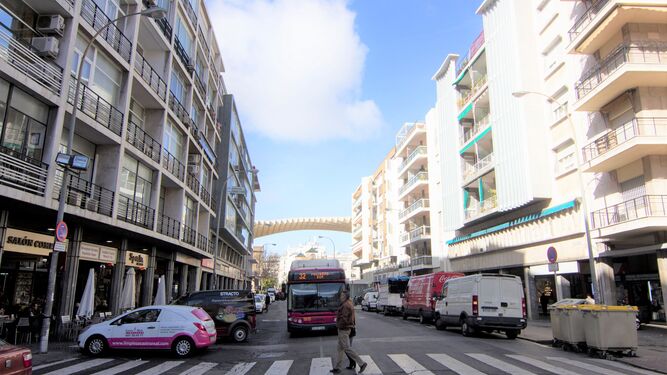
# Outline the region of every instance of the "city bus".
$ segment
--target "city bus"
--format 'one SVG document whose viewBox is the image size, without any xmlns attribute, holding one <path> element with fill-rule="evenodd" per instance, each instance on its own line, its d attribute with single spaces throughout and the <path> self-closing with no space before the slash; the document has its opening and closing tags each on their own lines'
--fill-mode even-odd
<svg viewBox="0 0 667 375">
<path fill-rule="evenodd" d="M 335 316 L 340 303 L 340 294 L 346 287 L 345 273 L 337 260 L 325 259 L 318 260 L 295 260 L 291 265 L 287 280 L 287 302 L 288 332 L 292 333 L 303 332 L 324 332 L 336 329 Z"/>
</svg>

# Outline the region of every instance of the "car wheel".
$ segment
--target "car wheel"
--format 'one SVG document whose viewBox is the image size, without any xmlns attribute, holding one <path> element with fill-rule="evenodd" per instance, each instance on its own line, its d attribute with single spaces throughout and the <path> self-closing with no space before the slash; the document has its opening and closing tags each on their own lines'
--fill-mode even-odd
<svg viewBox="0 0 667 375">
<path fill-rule="evenodd" d="M 89 338 L 86 342 L 84 350 L 86 354 L 93 356 L 99 356 L 105 353 L 107 347 L 107 343 L 105 338 L 101 336 L 97 335 Z"/>
<path fill-rule="evenodd" d="M 519 333 L 519 331 L 517 330 L 507 330 L 505 333 L 508 339 L 512 340 L 516 339 Z"/>
<path fill-rule="evenodd" d="M 408 318 L 408 316 L 405 311 L 403 311 L 402 316 L 403 320 L 407 320 Z"/>
<path fill-rule="evenodd" d="M 438 316 L 437 315 L 435 322 L 435 326 L 437 330 L 445 330 L 446 328 L 446 326 L 443 320 Z"/>
<path fill-rule="evenodd" d="M 182 358 L 190 356 L 195 350 L 195 346 L 193 342 L 190 338 L 186 337 L 178 337 L 174 342 L 172 346 L 172 350 L 175 355 Z"/>
<path fill-rule="evenodd" d="M 423 312 L 420 312 L 419 315 L 419 323 L 421 324 L 425 324 L 427 323 L 427 319 L 424 317 Z"/>
<path fill-rule="evenodd" d="M 240 343 L 246 341 L 248 337 L 248 331 L 246 327 L 240 325 L 235 327 L 232 331 L 232 335 L 231 336 L 234 342 Z"/>
<path fill-rule="evenodd" d="M 468 324 L 466 319 L 463 319 L 461 322 L 461 331 L 462 335 L 467 337 L 472 336 L 473 332 L 473 331 Z"/>
</svg>

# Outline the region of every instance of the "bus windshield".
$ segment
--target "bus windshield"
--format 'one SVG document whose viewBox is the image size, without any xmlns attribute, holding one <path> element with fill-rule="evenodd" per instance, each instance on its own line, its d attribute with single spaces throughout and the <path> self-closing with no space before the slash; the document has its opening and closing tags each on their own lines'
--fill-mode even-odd
<svg viewBox="0 0 667 375">
<path fill-rule="evenodd" d="M 289 288 L 288 309 L 292 311 L 301 311 L 305 312 L 322 311 L 334 311 L 339 307 L 340 301 L 340 294 L 344 287 L 344 283 L 303 283 L 299 284 L 292 284 Z"/>
</svg>

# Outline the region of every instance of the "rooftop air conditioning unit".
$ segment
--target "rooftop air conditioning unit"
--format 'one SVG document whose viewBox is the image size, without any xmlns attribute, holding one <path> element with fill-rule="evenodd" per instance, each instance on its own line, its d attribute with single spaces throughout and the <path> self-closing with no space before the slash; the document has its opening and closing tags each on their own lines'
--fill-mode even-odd
<svg viewBox="0 0 667 375">
<path fill-rule="evenodd" d="M 56 35 L 62 37 L 64 32 L 65 24 L 64 18 L 60 15 L 45 15 L 37 17 L 37 31 L 43 34 L 48 35 Z"/>
<path fill-rule="evenodd" d="M 39 56 L 46 56 L 52 58 L 57 58 L 59 51 L 59 40 L 54 37 L 33 37 L 32 40 L 32 45 L 37 51 Z"/>
</svg>

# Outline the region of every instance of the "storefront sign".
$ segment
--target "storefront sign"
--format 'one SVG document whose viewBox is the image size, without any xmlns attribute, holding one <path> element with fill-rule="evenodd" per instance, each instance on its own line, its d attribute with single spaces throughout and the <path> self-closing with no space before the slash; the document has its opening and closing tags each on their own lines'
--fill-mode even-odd
<svg viewBox="0 0 667 375">
<path fill-rule="evenodd" d="M 47 235 L 10 228 L 7 228 L 6 233 L 6 237 L 3 245 L 4 251 L 16 252 L 44 256 L 48 256 L 54 246 L 54 237 Z"/>
<path fill-rule="evenodd" d="M 180 253 L 176 253 L 176 262 L 182 263 L 197 267 L 201 266 L 201 262 L 199 259 L 192 257 Z"/>
<path fill-rule="evenodd" d="M 203 258 L 201 262 L 201 266 L 205 268 L 212 269 L 214 268 L 214 260 L 209 258 Z"/>
<path fill-rule="evenodd" d="M 125 260 L 127 266 L 137 267 L 140 268 L 144 268 L 148 266 L 148 255 L 135 252 L 127 251 Z"/>
<path fill-rule="evenodd" d="M 105 263 L 110 263 L 115 264 L 117 255 L 117 250 L 113 248 L 89 243 L 82 242 L 80 246 L 80 258 L 84 260 L 100 262 Z"/>
</svg>

